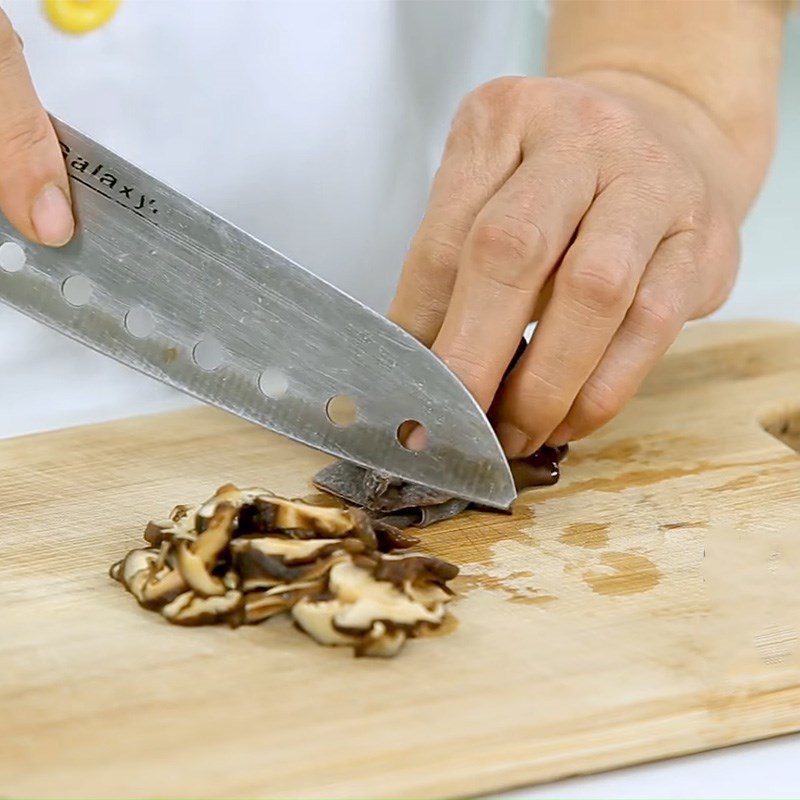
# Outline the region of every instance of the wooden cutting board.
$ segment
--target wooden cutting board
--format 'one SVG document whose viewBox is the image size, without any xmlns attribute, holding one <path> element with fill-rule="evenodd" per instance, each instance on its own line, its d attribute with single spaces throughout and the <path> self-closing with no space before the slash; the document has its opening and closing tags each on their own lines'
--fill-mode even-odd
<svg viewBox="0 0 800 800">
<path fill-rule="evenodd" d="M 162 516 L 177 502 L 203 500 L 219 483 L 260 484 L 287 495 L 302 495 L 325 457 L 214 410 L 197 409 L 0 442 L 2 515 L 0 573 L 0 794 L 7 796 L 121 797 L 429 797 L 481 793 L 800 730 L 800 454 L 800 393 L 800 328 L 776 323 L 703 325 L 689 330 L 620 419 L 574 449 L 558 486 L 527 492 L 510 516 L 473 512 L 424 532 L 428 550 L 462 565 L 454 631 L 411 642 L 397 660 L 354 659 L 348 650 L 321 648 L 281 619 L 253 627 L 180 629 L 141 609 L 106 575 L 109 564 L 138 543 L 146 520 Z"/>
</svg>

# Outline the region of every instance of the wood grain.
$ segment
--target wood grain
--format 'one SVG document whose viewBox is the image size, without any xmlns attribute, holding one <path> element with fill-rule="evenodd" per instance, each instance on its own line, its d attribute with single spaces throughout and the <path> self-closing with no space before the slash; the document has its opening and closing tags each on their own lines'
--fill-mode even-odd
<svg viewBox="0 0 800 800">
<path fill-rule="evenodd" d="M 462 564 L 455 631 L 412 642 L 395 661 L 354 660 L 347 650 L 321 648 L 280 620 L 245 629 L 179 629 L 140 609 L 106 574 L 110 563 L 139 541 L 144 524 L 178 502 L 202 500 L 220 483 L 261 484 L 287 495 L 302 495 L 325 457 L 218 412 L 203 408 L 0 442 L 2 513 L 0 595 L 0 795 L 42 797 L 422 797 L 476 794 L 800 730 L 800 456 L 796 451 L 800 426 L 800 328 L 773 323 L 703 325 L 688 331 L 623 415 L 600 434 L 575 447 L 560 484 L 521 496 L 512 516 L 473 512 L 425 532 L 427 550 Z"/>
</svg>

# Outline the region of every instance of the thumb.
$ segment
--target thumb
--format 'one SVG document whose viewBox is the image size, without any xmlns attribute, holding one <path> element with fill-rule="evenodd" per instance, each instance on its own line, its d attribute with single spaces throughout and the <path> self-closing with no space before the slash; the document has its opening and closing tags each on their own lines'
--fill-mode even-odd
<svg viewBox="0 0 800 800">
<path fill-rule="evenodd" d="M 74 226 L 68 182 L 60 146 L 49 118 L 37 96 L 23 56 L 21 44 L 7 16 L 0 10 L 0 209 L 15 228 L 28 238 L 46 245 L 61 246 L 71 239 Z"/>
</svg>

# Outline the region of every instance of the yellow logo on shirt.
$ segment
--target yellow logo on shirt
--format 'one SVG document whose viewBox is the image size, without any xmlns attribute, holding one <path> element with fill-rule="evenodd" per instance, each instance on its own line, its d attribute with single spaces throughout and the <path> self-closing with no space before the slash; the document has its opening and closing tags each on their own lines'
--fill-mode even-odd
<svg viewBox="0 0 800 800">
<path fill-rule="evenodd" d="M 59 29 L 68 33 L 79 34 L 95 30 L 108 22 L 116 12 L 122 0 L 44 0 L 44 7 L 47 15 L 52 23 Z"/>
</svg>

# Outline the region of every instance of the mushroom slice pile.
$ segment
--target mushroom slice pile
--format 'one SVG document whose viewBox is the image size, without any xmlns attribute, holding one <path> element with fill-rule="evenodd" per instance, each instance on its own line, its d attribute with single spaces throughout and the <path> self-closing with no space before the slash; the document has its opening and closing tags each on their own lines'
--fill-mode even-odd
<svg viewBox="0 0 800 800">
<path fill-rule="evenodd" d="M 189 626 L 225 622 L 233 626 L 257 623 L 284 612 L 290 612 L 298 627 L 322 644 L 352 646 L 356 655 L 395 656 L 407 639 L 442 623 L 452 593 L 446 583 L 459 573 L 456 566 L 426 555 L 397 552 L 419 541 L 386 521 L 373 521 L 363 510 L 344 507 L 331 497 L 322 498 L 324 503 L 280 498 L 263 489 L 240 489 L 227 483 L 200 507 L 176 506 L 167 521 L 148 524 L 143 535 L 149 547 L 135 549 L 111 567 L 111 576 L 123 584 L 143 607 L 157 611 L 170 623 Z"/>
<path fill-rule="evenodd" d="M 292 606 L 292 616 L 300 627 L 320 642 L 331 645 L 351 644 L 357 655 L 393 656 L 399 651 L 408 636 L 414 636 L 424 628 L 440 626 L 445 616 L 445 606 L 451 595 L 442 572 L 454 578 L 458 570 L 454 565 L 421 555 L 388 556 L 379 554 L 373 557 L 358 557 L 337 563 L 331 568 L 328 581 L 329 593 L 321 597 L 308 596 Z M 447 570 L 440 570 L 438 565 L 446 565 Z"/>
</svg>

